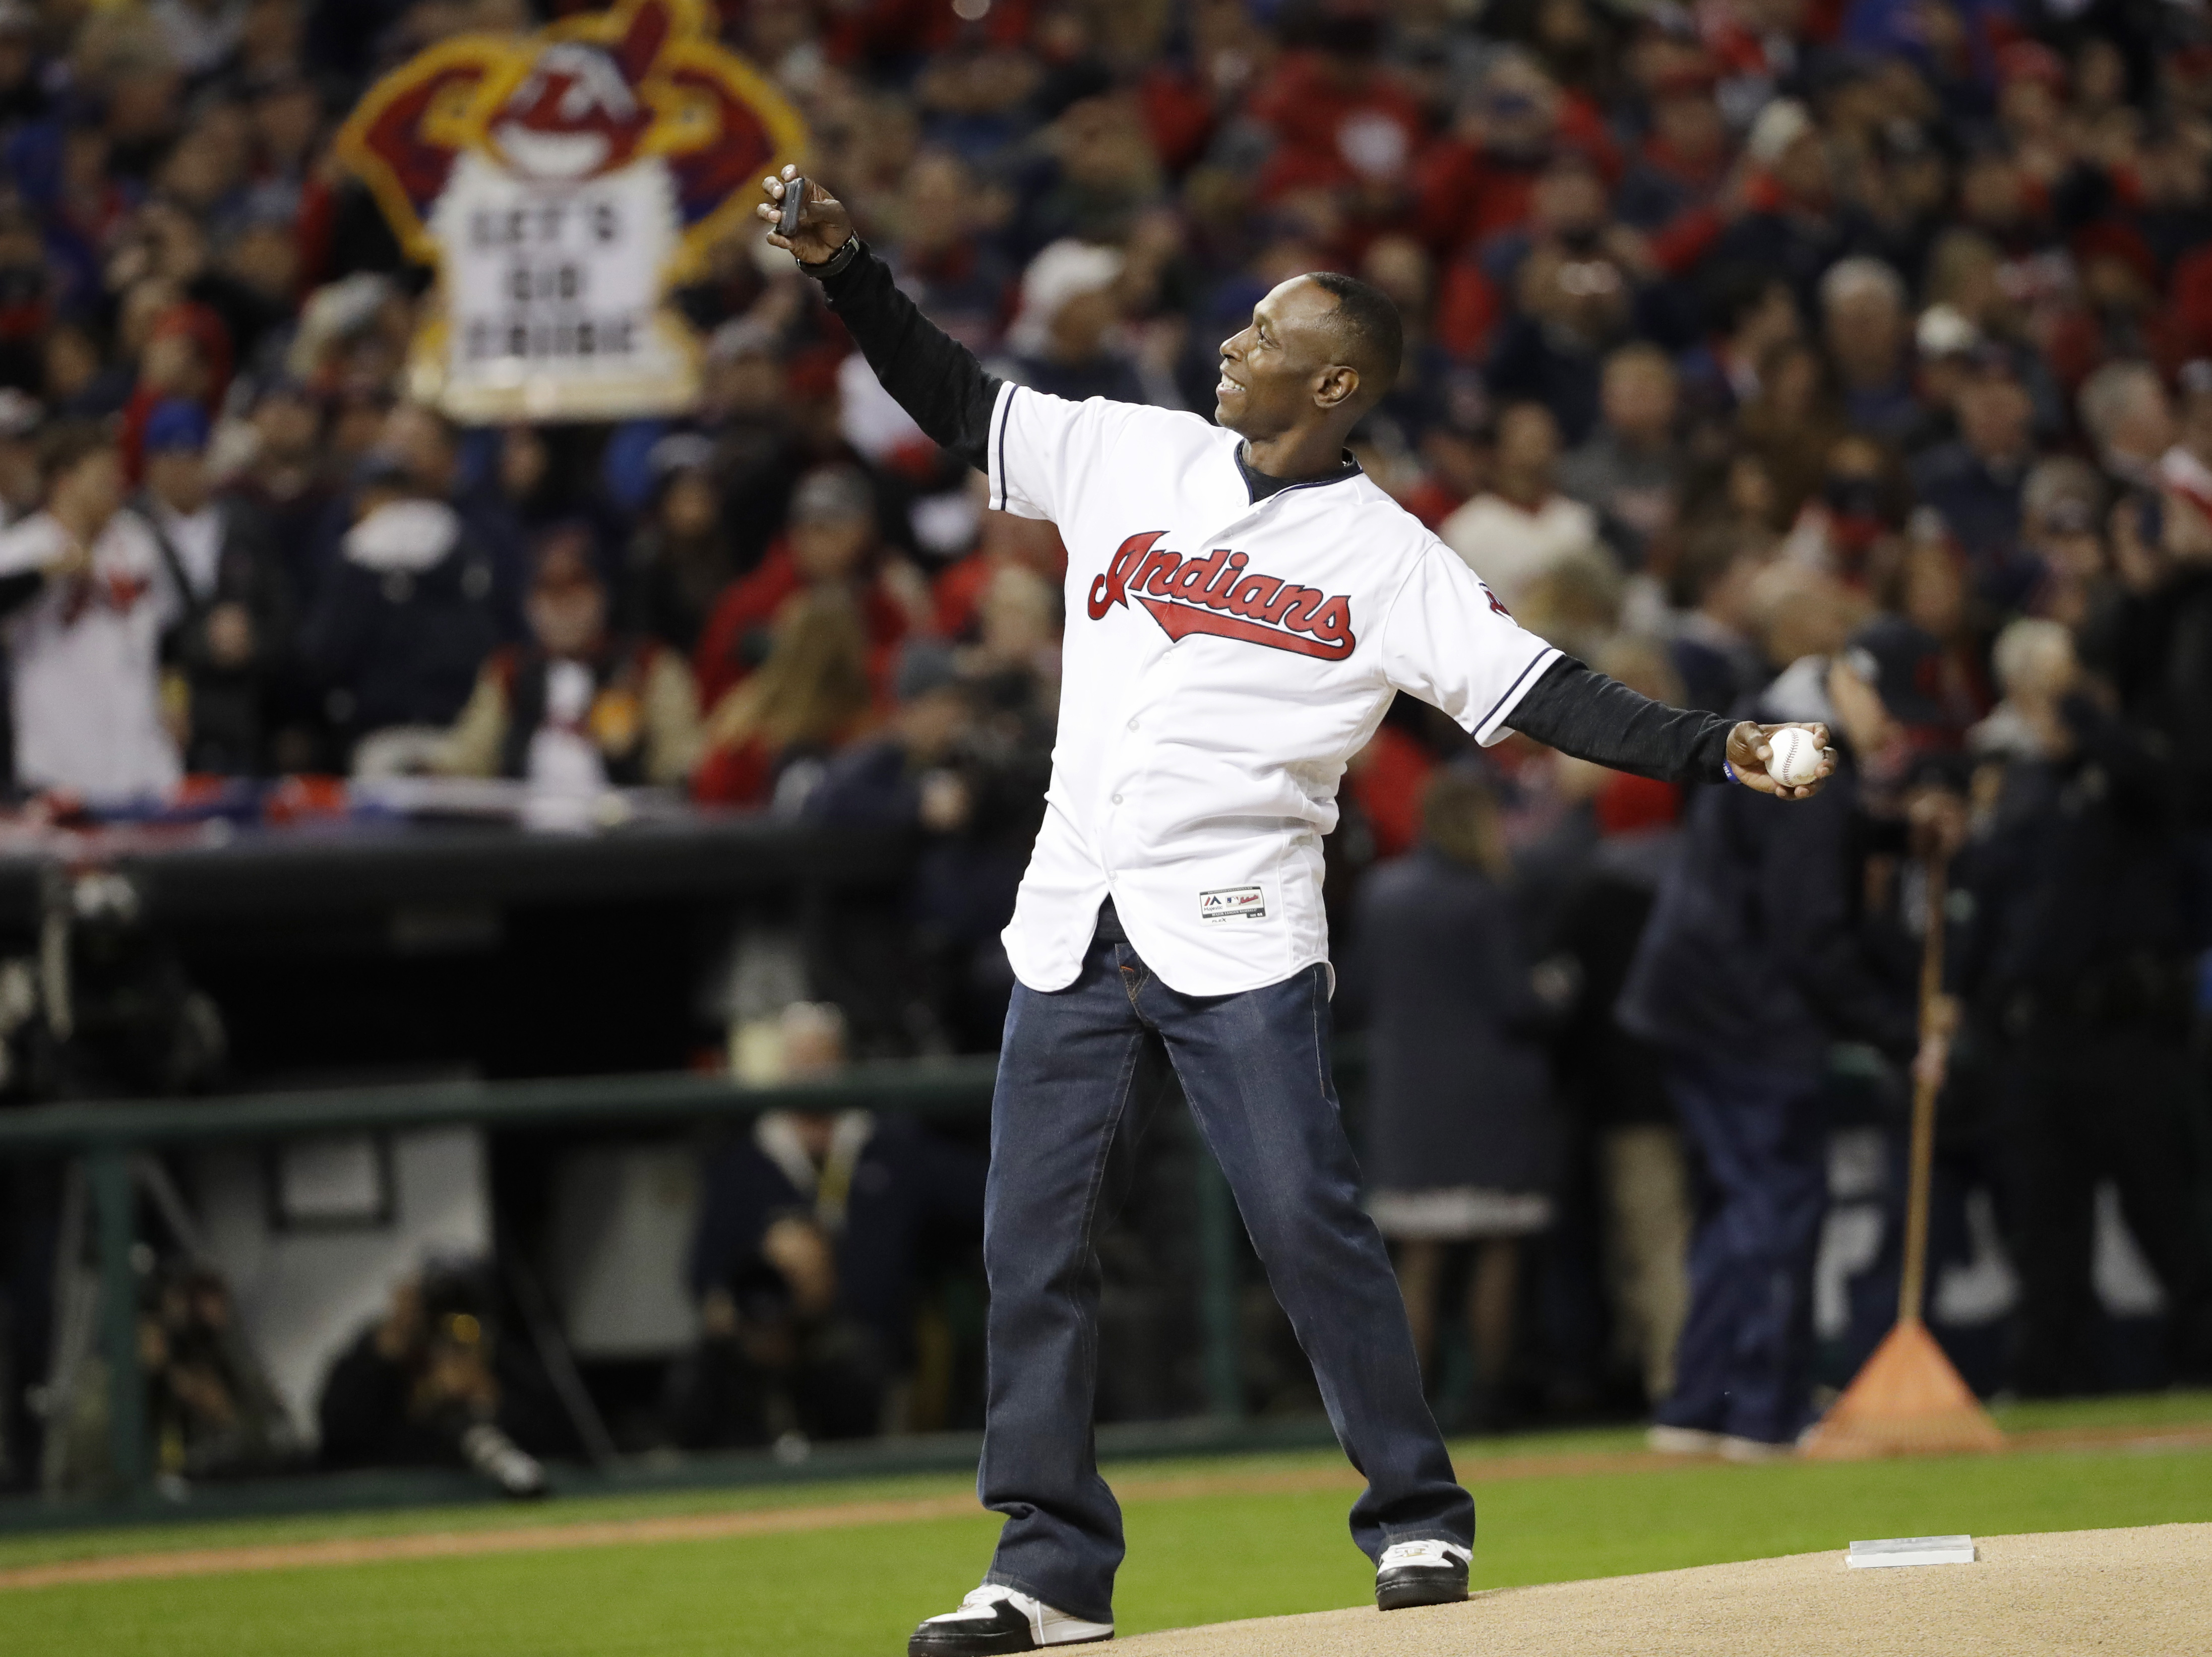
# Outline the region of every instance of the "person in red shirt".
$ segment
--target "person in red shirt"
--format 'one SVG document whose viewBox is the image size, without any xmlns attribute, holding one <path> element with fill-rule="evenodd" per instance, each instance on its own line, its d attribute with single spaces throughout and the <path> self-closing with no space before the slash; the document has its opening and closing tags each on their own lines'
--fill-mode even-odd
<svg viewBox="0 0 2212 1657">
<path fill-rule="evenodd" d="M 1373 18 L 1340 15 L 1317 21 L 1312 49 L 1291 52 L 1254 96 L 1249 109 L 1253 118 L 1273 131 L 1277 146 L 1258 180 L 1258 199 L 1273 203 L 1295 192 L 1316 189 L 1348 192 L 1397 191 L 1409 180 L 1411 166 L 1427 133 L 1419 100 L 1376 62 L 1380 28 Z"/>
<path fill-rule="evenodd" d="M 1586 99 L 1559 88 L 1534 57 L 1515 47 L 1498 51 L 1480 86 L 1449 134 L 1427 147 L 1414 178 L 1416 229 L 1437 255 L 1447 259 L 1466 254 L 1497 235 L 1522 228 L 1530 217 L 1538 179 L 1561 147 L 1588 155 L 1608 186 L 1620 174 L 1619 152 L 1601 114 Z"/>
<path fill-rule="evenodd" d="M 758 568 L 730 585 L 716 601 L 696 651 L 695 667 L 703 707 L 710 708 L 766 659 L 775 619 L 787 601 L 801 592 L 843 589 L 851 596 L 866 638 L 872 677 L 882 685 L 900 642 L 911 632 L 929 628 L 929 595 L 917 571 L 880 543 L 874 501 L 865 478 L 854 468 L 831 465 L 809 473 L 793 493 L 787 532 L 773 543 Z"/>
</svg>

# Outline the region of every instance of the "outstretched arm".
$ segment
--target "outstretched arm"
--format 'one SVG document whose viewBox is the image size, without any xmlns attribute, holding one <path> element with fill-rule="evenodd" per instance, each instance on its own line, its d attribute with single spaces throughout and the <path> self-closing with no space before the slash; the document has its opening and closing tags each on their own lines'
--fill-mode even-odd
<svg viewBox="0 0 2212 1657">
<path fill-rule="evenodd" d="M 987 373 L 971 352 L 936 327 L 894 282 L 889 267 L 859 240 L 844 207 L 810 179 L 799 224 L 791 238 L 772 231 L 768 242 L 791 252 L 802 269 L 822 283 L 827 300 L 850 331 L 882 385 L 932 440 L 969 465 L 985 470 L 991 417 L 1003 382 Z M 762 218 L 775 222 L 786 190 L 786 178 L 763 180 L 770 200 L 756 209 Z"/>
<path fill-rule="evenodd" d="M 1680 783 L 1735 780 L 1759 792 L 1795 800 L 1811 797 L 1834 770 L 1835 759 L 1825 725 L 1810 725 L 1823 752 L 1820 772 L 1811 784 L 1791 788 L 1777 783 L 1765 771 L 1771 752 L 1765 739 L 1777 726 L 1729 721 L 1711 713 L 1679 709 L 1652 700 L 1570 658 L 1561 658 L 1522 697 L 1505 722 L 1514 729 L 1549 747 L 1610 768 Z"/>
</svg>

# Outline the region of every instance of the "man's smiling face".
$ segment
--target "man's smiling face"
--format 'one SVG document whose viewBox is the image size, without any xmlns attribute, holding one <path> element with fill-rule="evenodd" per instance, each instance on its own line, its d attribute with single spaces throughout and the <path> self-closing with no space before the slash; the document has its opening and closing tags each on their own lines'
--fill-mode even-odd
<svg viewBox="0 0 2212 1657">
<path fill-rule="evenodd" d="M 1216 423 L 1247 438 L 1266 440 L 1286 431 L 1315 411 L 1325 373 L 1340 362 L 1333 318 L 1340 302 L 1335 295 L 1307 276 L 1298 276 L 1279 285 L 1255 305 L 1251 324 L 1220 346 L 1221 377 L 1217 387 Z"/>
</svg>

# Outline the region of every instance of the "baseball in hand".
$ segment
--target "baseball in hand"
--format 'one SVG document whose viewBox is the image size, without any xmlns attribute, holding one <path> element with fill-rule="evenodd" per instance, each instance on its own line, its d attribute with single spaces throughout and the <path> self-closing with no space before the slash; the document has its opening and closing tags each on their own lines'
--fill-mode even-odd
<svg viewBox="0 0 2212 1657">
<path fill-rule="evenodd" d="M 1778 785 L 1791 787 L 1804 786 L 1815 781 L 1823 755 L 1811 731 L 1798 726 L 1783 726 L 1766 734 L 1765 742 L 1771 753 L 1765 766 L 1768 775 Z"/>
</svg>

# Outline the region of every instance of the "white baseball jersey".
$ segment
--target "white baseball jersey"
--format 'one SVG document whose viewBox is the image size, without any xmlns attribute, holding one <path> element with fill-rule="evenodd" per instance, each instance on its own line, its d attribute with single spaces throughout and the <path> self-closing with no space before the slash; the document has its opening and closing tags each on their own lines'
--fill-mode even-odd
<svg viewBox="0 0 2212 1657">
<path fill-rule="evenodd" d="M 162 633 L 181 611 L 181 604 L 145 522 L 126 509 L 113 513 L 91 547 L 91 569 L 82 576 L 48 582 L 0 628 L 9 652 L 17 773 L 27 786 L 70 788 L 99 804 L 163 793 L 180 775 L 179 758 L 161 717 L 159 647 Z M 0 576 L 40 569 L 58 558 L 67 543 L 67 534 L 52 517 L 41 512 L 0 533 Z"/>
<path fill-rule="evenodd" d="M 1439 706 L 1486 745 L 1503 737 L 1507 715 L 1559 652 L 1518 626 L 1462 561 L 1362 473 L 1291 485 L 1254 504 L 1236 458 L 1241 439 L 1194 415 L 1096 399 L 1077 404 L 1008 385 L 994 405 L 988 456 L 992 506 L 1057 524 L 1069 554 L 1062 693 L 1046 816 L 1004 938 L 1017 977 L 1036 991 L 1060 990 L 1077 978 L 1108 894 L 1137 953 L 1176 991 L 1212 996 L 1265 986 L 1327 958 L 1321 840 L 1337 822 L 1336 791 L 1347 761 L 1370 738 L 1397 689 Z"/>
</svg>

